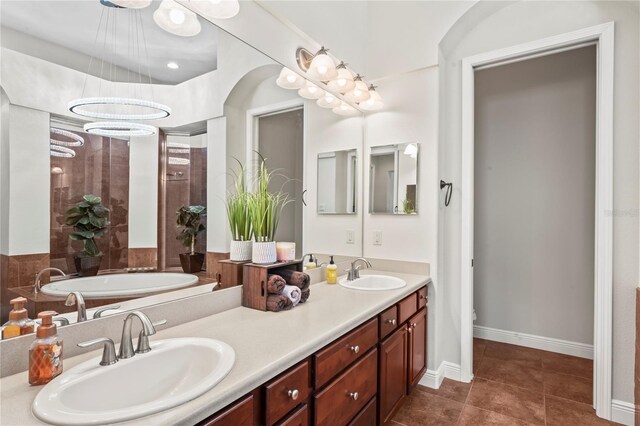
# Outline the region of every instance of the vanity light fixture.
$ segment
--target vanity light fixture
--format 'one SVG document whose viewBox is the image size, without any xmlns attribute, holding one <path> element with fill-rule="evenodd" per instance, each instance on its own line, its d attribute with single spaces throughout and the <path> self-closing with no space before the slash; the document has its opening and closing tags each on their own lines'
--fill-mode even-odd
<svg viewBox="0 0 640 426">
<path fill-rule="evenodd" d="M 366 111 L 378 111 L 383 108 L 384 104 L 380 95 L 376 90 L 376 86 L 370 85 L 368 90 L 370 95 L 369 99 L 365 101 L 358 103 L 360 108 Z"/>
<path fill-rule="evenodd" d="M 135 9 L 142 9 L 148 7 L 152 2 L 152 0 L 110 0 L 110 3 L 122 8 Z"/>
<path fill-rule="evenodd" d="M 174 69 L 179 69 L 179 65 L 176 62 L 172 61 L 170 62 L 168 62 L 166 66 L 170 69 L 176 70 Z"/>
<path fill-rule="evenodd" d="M 317 105 L 323 108 L 333 108 L 337 107 L 341 105 L 342 101 L 339 99 L 334 95 L 328 92 L 325 93 L 325 94 L 316 101 Z"/>
<path fill-rule="evenodd" d="M 50 133 L 62 136 L 71 140 L 65 140 L 50 138 L 50 145 L 69 147 L 79 147 L 84 145 L 85 141 L 83 137 L 73 132 L 58 128 L 50 127 Z"/>
<path fill-rule="evenodd" d="M 302 70 L 306 72 L 311 78 L 320 81 L 329 81 L 338 77 L 338 72 L 335 64 L 332 58 L 327 54 L 328 50 L 323 47 L 312 57 L 310 64 L 308 61 L 309 57 L 309 53 L 306 49 L 300 48 L 297 55 L 298 63 Z"/>
<path fill-rule="evenodd" d="M 298 90 L 298 94 L 302 97 L 307 99 L 311 99 L 313 100 L 318 99 L 324 95 L 326 92 L 313 83 L 306 81 L 305 86 Z"/>
<path fill-rule="evenodd" d="M 287 89 L 300 89 L 304 87 L 306 80 L 302 77 L 296 73 L 292 71 L 286 67 L 283 67 L 275 83 L 280 87 Z"/>
<path fill-rule="evenodd" d="M 354 78 L 351 72 L 346 68 L 346 64 L 342 61 L 336 68 L 338 74 L 336 78 L 328 82 L 327 87 L 332 90 L 343 94 L 351 90 L 355 87 L 355 83 Z"/>
<path fill-rule="evenodd" d="M 345 95 L 345 97 L 348 101 L 358 103 L 363 102 L 369 99 L 370 97 L 369 91 L 366 83 L 362 80 L 362 76 L 358 75 L 354 78 L 355 86 L 351 91 L 348 91 Z"/>
<path fill-rule="evenodd" d="M 189 3 L 196 11 L 205 16 L 216 19 L 228 19 L 235 16 L 239 13 L 240 7 L 238 0 L 190 0 Z"/>
<path fill-rule="evenodd" d="M 339 115 L 346 116 L 354 116 L 359 114 L 358 110 L 353 107 L 345 102 L 341 101 L 340 105 L 332 109 L 333 112 Z"/>
<path fill-rule="evenodd" d="M 158 9 L 153 13 L 153 18 L 157 25 L 164 30 L 175 35 L 186 37 L 194 36 L 201 32 L 201 26 L 196 14 L 173 0 L 163 0 Z"/>
</svg>

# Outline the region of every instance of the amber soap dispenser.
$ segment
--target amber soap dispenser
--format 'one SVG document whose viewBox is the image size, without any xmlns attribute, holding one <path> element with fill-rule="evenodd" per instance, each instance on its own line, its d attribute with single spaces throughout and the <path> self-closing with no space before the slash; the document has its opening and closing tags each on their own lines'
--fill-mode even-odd
<svg viewBox="0 0 640 426">
<path fill-rule="evenodd" d="M 52 318 L 58 313 L 54 311 L 45 311 L 38 314 L 38 318 L 43 322 L 36 330 L 36 339 L 32 344 L 29 351 L 29 385 L 44 385 L 63 372 L 62 356 L 63 341 L 57 334 L 57 328 Z"/>
<path fill-rule="evenodd" d="M 2 326 L 2 339 L 6 339 L 26 334 L 33 333 L 34 329 L 34 322 L 28 318 L 28 313 L 24 306 L 28 299 L 22 297 L 11 299 L 10 303 L 13 307 L 9 314 L 9 321 Z"/>
</svg>

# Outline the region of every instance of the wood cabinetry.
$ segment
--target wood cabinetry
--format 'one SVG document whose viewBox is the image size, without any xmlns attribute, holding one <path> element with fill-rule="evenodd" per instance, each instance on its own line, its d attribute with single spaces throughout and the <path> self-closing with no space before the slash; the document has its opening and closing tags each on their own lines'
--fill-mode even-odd
<svg viewBox="0 0 640 426">
<path fill-rule="evenodd" d="M 337 339 L 299 363 L 256 389 L 252 393 L 200 423 L 201 426 L 261 425 L 294 426 L 323 425 L 338 426 L 370 426 L 388 423 L 426 370 L 427 356 L 427 291 L 423 287 Z"/>
</svg>

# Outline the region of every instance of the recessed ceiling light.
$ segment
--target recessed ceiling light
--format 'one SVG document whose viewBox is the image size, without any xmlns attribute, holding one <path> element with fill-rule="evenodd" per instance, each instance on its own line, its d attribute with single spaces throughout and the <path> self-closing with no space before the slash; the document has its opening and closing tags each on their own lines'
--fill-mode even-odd
<svg viewBox="0 0 640 426">
<path fill-rule="evenodd" d="M 178 69 L 179 67 L 179 65 L 175 62 L 172 61 L 167 63 L 167 67 L 171 69 Z"/>
</svg>

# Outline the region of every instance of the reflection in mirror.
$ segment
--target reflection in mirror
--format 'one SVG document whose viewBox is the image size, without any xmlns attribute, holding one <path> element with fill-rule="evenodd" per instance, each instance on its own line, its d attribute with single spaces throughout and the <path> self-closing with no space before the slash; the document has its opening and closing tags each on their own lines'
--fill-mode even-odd
<svg viewBox="0 0 640 426">
<path fill-rule="evenodd" d="M 418 142 L 409 143 L 372 147 L 370 155 L 370 177 L 369 212 L 379 214 L 417 214 L 418 158 Z"/>
<path fill-rule="evenodd" d="M 358 170 L 356 149 L 330 152 L 318 154 L 318 165 L 317 210 L 318 214 L 355 214 L 357 210 L 357 170 Z"/>
</svg>

